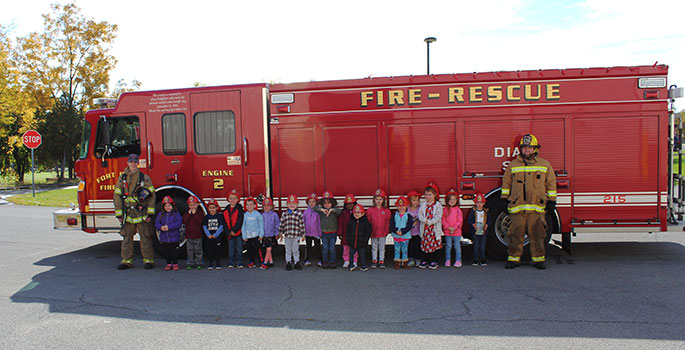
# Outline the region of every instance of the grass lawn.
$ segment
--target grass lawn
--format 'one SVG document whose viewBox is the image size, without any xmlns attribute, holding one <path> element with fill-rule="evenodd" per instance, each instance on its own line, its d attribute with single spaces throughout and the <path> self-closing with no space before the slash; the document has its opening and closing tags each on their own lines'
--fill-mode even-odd
<svg viewBox="0 0 685 350">
<path fill-rule="evenodd" d="M 77 204 L 77 189 L 73 188 L 69 189 L 64 189 L 54 190 L 36 193 L 35 197 L 30 193 L 12 196 L 6 200 L 18 205 L 38 206 L 59 207 L 69 207 L 71 202 Z"/>
<path fill-rule="evenodd" d="M 35 181 L 36 185 L 40 185 L 51 184 L 56 183 L 57 177 L 56 172 L 35 172 Z M 0 177 L 0 186 L 8 186 L 27 185 L 31 185 L 32 181 L 32 175 L 30 171 L 24 175 L 24 182 L 17 182 L 14 177 Z M 66 182 L 76 182 L 79 180 L 71 180 L 71 181 L 67 179 Z"/>
</svg>

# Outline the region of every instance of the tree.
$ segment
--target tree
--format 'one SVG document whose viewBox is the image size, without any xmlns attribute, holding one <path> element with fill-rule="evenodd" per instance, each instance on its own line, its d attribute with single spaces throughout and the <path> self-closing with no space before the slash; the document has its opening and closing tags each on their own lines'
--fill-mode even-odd
<svg viewBox="0 0 685 350">
<path fill-rule="evenodd" d="M 60 164 L 61 169 L 68 167 L 70 171 L 69 177 L 73 177 L 72 168 L 77 155 L 80 135 L 76 130 L 81 130 L 83 113 L 91 106 L 92 98 L 104 96 L 108 90 L 109 72 L 116 64 L 115 58 L 109 54 L 110 46 L 115 38 L 118 26 L 104 22 L 96 22 L 81 15 L 80 8 L 73 4 L 51 4 L 52 13 L 44 14 L 44 32 L 39 34 L 35 32 L 17 40 L 21 49 L 15 52 L 16 61 L 21 73 L 21 85 L 24 91 L 31 96 L 34 102 L 42 111 L 40 129 L 49 131 L 44 140 L 51 150 L 39 149 L 44 158 L 43 162 L 49 164 Z M 64 179 L 64 174 L 61 170 L 58 175 L 60 180 Z"/>
</svg>

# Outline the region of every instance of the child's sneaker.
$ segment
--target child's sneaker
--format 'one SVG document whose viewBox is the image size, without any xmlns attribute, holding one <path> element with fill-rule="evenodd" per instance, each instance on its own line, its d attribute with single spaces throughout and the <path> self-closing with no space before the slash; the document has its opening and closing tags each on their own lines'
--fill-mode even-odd
<svg viewBox="0 0 685 350">
<path fill-rule="evenodd" d="M 407 266 L 412 267 L 416 265 L 416 263 L 414 259 L 410 259 L 407 265 Z"/>
<path fill-rule="evenodd" d="M 349 271 L 354 271 L 357 267 L 357 265 L 356 264 L 352 264 L 349 268 Z"/>
<path fill-rule="evenodd" d="M 430 269 L 434 270 L 438 268 L 438 264 L 435 262 L 431 262 L 429 266 L 427 267 Z"/>
<path fill-rule="evenodd" d="M 172 265 L 171 264 L 167 264 L 164 269 L 164 271 L 168 271 L 172 269 Z"/>
<path fill-rule="evenodd" d="M 371 268 L 376 269 L 374 268 L 378 268 L 377 267 L 378 262 L 376 260 L 372 260 L 371 264 Z"/>
<path fill-rule="evenodd" d="M 234 265 L 233 264 L 229 264 L 226 266 L 229 270 L 230 269 L 234 268 Z"/>
<path fill-rule="evenodd" d="M 214 269 L 217 270 L 221 270 L 222 268 L 223 267 L 219 264 L 217 264 Z"/>
<path fill-rule="evenodd" d="M 361 266 L 360 271 L 368 271 L 368 268 L 366 267 L 362 267 Z"/>
<path fill-rule="evenodd" d="M 450 261 L 451 260 L 446 260 L 444 265 L 445 267 L 449 267 L 451 266 Z"/>
<path fill-rule="evenodd" d="M 308 260 L 306 260 L 304 264 L 305 268 L 306 266 L 310 266 L 311 264 L 312 263 Z"/>
<path fill-rule="evenodd" d="M 191 265 L 189 265 L 185 268 L 188 270 L 192 270 L 194 267 Z"/>
<path fill-rule="evenodd" d="M 462 265 L 461 261 L 457 261 L 454 263 L 454 267 L 456 268 L 460 268 Z"/>
<path fill-rule="evenodd" d="M 251 269 L 252 268 L 256 267 L 256 264 L 253 262 L 251 262 L 246 266 Z"/>
<path fill-rule="evenodd" d="M 318 261 L 317 264 L 319 267 L 323 267 L 322 261 Z"/>
<path fill-rule="evenodd" d="M 260 266 L 260 270 L 261 269 L 265 270 L 268 269 L 268 265 L 266 263 L 262 263 Z"/>
<path fill-rule="evenodd" d="M 243 269 L 244 267 L 244 265 L 242 264 L 238 264 L 237 268 L 239 269 Z"/>
<path fill-rule="evenodd" d="M 487 263 L 486 260 L 481 260 L 480 265 L 482 267 L 487 267 Z"/>
<path fill-rule="evenodd" d="M 288 271 L 292 270 L 293 267 L 292 266 L 291 262 L 287 262 L 286 266 L 286 270 Z"/>
<path fill-rule="evenodd" d="M 341 266 L 344 268 L 348 268 L 350 264 L 349 261 L 344 261 L 343 265 Z"/>
<path fill-rule="evenodd" d="M 197 267 L 197 270 L 201 270 L 202 269 L 202 265 L 197 265 L 196 269 Z"/>
<path fill-rule="evenodd" d="M 301 270 L 303 269 L 302 265 L 298 262 L 294 264 L 296 265 L 294 266 L 295 270 Z"/>
<path fill-rule="evenodd" d="M 269 262 L 268 264 L 267 262 L 267 266 L 270 268 L 274 266 L 274 263 L 273 262 Z"/>
<path fill-rule="evenodd" d="M 474 260 L 472 263 L 472 266 L 476 267 L 474 266 L 479 266 L 479 262 Z"/>
<path fill-rule="evenodd" d="M 428 267 L 428 263 L 426 261 L 422 261 L 419 265 L 419 268 L 424 269 Z"/>
<path fill-rule="evenodd" d="M 179 268 L 178 264 L 173 264 L 172 266 L 172 270 L 176 271 L 180 269 Z"/>
<path fill-rule="evenodd" d="M 385 269 L 386 267 L 383 260 L 381 260 L 380 262 L 379 260 L 379 265 L 377 266 L 381 269 Z"/>
<path fill-rule="evenodd" d="M 207 269 L 209 270 L 213 270 L 214 269 L 214 265 L 210 265 L 212 264 L 208 265 Z"/>
</svg>

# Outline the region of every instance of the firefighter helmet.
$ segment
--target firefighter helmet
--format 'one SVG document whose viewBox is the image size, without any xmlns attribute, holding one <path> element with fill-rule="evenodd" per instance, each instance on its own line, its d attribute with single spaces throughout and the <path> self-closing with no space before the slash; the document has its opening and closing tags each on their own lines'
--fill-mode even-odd
<svg viewBox="0 0 685 350">
<path fill-rule="evenodd" d="M 540 148 L 540 146 L 536 137 L 532 134 L 526 134 L 521 138 L 519 146 L 521 147 L 526 146 L 527 146 L 535 148 L 535 149 Z"/>
</svg>

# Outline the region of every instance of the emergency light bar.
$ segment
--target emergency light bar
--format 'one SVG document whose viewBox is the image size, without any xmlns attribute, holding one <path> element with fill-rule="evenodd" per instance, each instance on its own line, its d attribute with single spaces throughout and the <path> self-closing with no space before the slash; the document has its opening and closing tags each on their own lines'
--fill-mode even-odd
<svg viewBox="0 0 685 350">
<path fill-rule="evenodd" d="M 638 83 L 638 87 L 642 89 L 647 88 L 665 88 L 666 86 L 666 78 L 664 77 L 648 77 L 650 78 L 644 77 L 646 78 L 639 78 Z"/>
<path fill-rule="evenodd" d="M 95 106 L 102 107 L 113 107 L 115 106 L 117 101 L 116 99 L 108 98 L 95 98 L 94 100 L 93 98 L 93 103 Z"/>
</svg>

